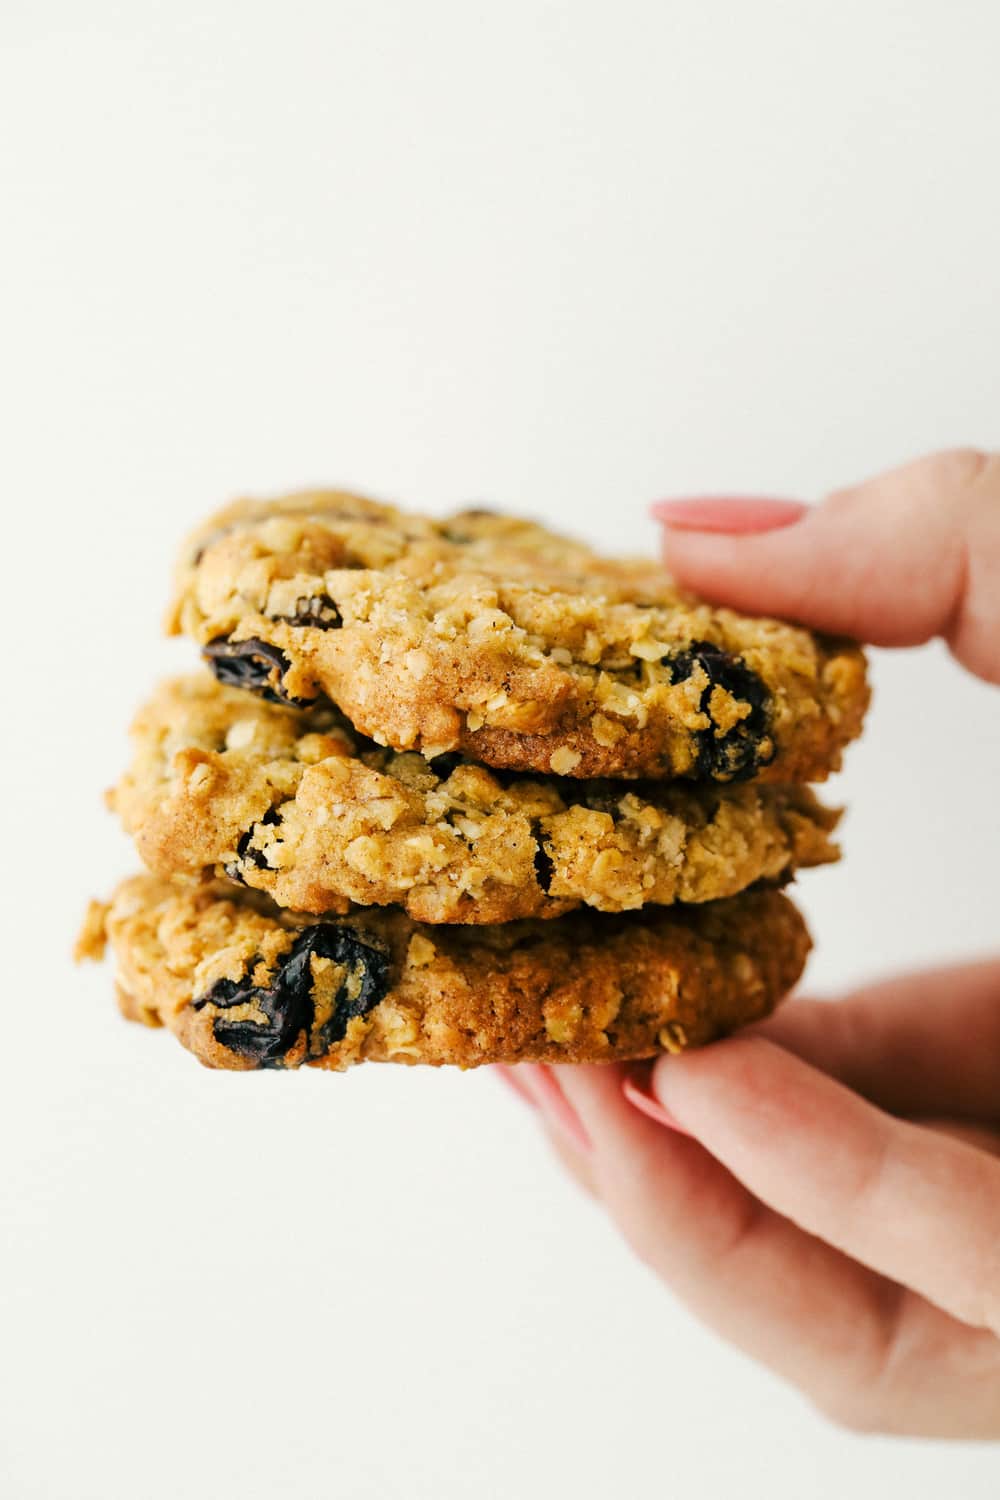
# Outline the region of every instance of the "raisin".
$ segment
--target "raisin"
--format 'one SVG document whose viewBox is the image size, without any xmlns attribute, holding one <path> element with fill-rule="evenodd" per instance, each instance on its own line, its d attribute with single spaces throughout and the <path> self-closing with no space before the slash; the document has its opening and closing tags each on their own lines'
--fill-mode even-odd
<svg viewBox="0 0 1000 1500">
<path fill-rule="evenodd" d="M 458 766 L 464 763 L 464 756 L 459 752 L 445 752 L 430 759 L 428 765 L 431 771 L 443 781 L 447 780 Z"/>
<path fill-rule="evenodd" d="M 594 780 L 580 784 L 580 790 L 574 794 L 589 809 L 604 813 L 610 817 L 613 823 L 618 824 L 624 816 L 620 805 L 625 792 L 631 792 L 651 800 L 656 796 L 656 788 L 645 788 L 641 782 L 630 783 L 624 788 L 622 784 L 604 780 Z"/>
<path fill-rule="evenodd" d="M 268 867 L 265 852 L 251 846 L 257 830 L 262 825 L 277 826 L 281 821 L 276 808 L 270 807 L 261 818 L 242 834 L 237 844 L 237 861 L 225 867 L 225 873 L 232 879 L 245 883 L 240 867 L 240 862 L 248 863 L 261 870 Z"/>
<path fill-rule="evenodd" d="M 543 842 L 537 827 L 534 831 L 535 841 L 535 848 L 533 860 L 536 879 L 540 888 L 546 896 L 550 893 L 552 879 L 554 872 L 554 863 Z"/>
<path fill-rule="evenodd" d="M 234 642 L 228 636 L 218 636 L 203 647 L 202 653 L 216 677 L 224 685 L 246 689 L 271 702 L 288 704 L 297 707 L 309 707 L 310 700 L 297 698 L 287 693 L 282 685 L 283 676 L 290 668 L 290 661 L 279 648 L 258 638 Z"/>
<path fill-rule="evenodd" d="M 454 515 L 444 522 L 440 523 L 441 533 L 445 539 L 459 545 L 466 544 L 476 539 L 476 534 L 464 528 L 462 523 L 498 514 L 494 509 L 486 507 L 470 507 Z"/>
<path fill-rule="evenodd" d="M 762 753 L 761 744 L 768 731 L 768 694 L 764 684 L 740 657 L 727 652 L 710 642 L 694 641 L 691 646 L 672 655 L 666 660 L 675 682 L 685 681 L 701 666 L 708 679 L 700 697 L 699 709 L 711 716 L 710 701 L 714 687 L 721 687 L 735 699 L 750 704 L 750 713 L 723 735 L 717 735 L 714 724 L 697 733 L 696 775 L 725 781 L 747 779 L 761 766 L 773 759 L 774 749 Z"/>
<path fill-rule="evenodd" d="M 235 525 L 226 525 L 214 529 L 203 537 L 190 558 L 190 566 L 197 567 L 201 561 L 206 551 L 217 542 L 236 529 Z"/>
<path fill-rule="evenodd" d="M 351 928 L 319 923 L 302 931 L 282 960 L 269 985 L 254 986 L 247 975 L 241 981 L 219 980 L 207 993 L 192 1003 L 196 1011 L 210 1004 L 220 1013 L 213 1016 L 213 1033 L 218 1043 L 263 1068 L 281 1067 L 285 1057 L 305 1034 L 307 1059 L 325 1056 L 333 1045 L 344 1038 L 350 1019 L 367 1014 L 383 999 L 391 984 L 390 956 Z M 332 961 L 344 970 L 329 1016 L 317 1025 L 311 959 L 314 954 Z M 249 1018 L 226 1020 L 226 1011 L 250 1003 L 266 1017 L 263 1021 Z"/>
<path fill-rule="evenodd" d="M 280 617 L 284 622 L 294 626 L 308 626 L 324 630 L 340 628 L 343 624 L 343 619 L 335 603 L 325 594 L 316 594 L 309 596 L 302 596 L 296 599 L 293 616 Z"/>
</svg>

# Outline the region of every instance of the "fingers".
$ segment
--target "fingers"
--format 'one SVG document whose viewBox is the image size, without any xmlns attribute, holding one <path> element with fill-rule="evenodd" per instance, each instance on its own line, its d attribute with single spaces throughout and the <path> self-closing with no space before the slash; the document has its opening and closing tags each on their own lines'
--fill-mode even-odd
<svg viewBox="0 0 1000 1500">
<path fill-rule="evenodd" d="M 760 1038 L 734 1038 L 701 1052 L 657 1062 L 650 1081 L 656 1098 L 755 1196 L 772 1210 L 863 1265 L 906 1286 L 965 1323 L 1000 1334 L 1000 1162 L 965 1143 L 889 1116 L 777 1046 Z"/>
<path fill-rule="evenodd" d="M 960 1325 L 938 1309 L 904 1292 L 764 1207 L 695 1141 L 659 1127 L 627 1105 L 622 1091 L 623 1069 L 607 1066 L 515 1070 L 529 1092 L 533 1087 L 527 1075 L 543 1071 L 560 1084 L 579 1120 L 578 1131 L 567 1135 L 561 1114 L 553 1117 L 548 1083 L 536 1095 L 560 1155 L 575 1178 L 596 1188 L 603 1204 L 641 1256 L 711 1328 L 805 1392 L 829 1415 L 851 1427 L 946 1436 L 985 1437 L 1000 1434 L 1000 1373 L 993 1336 Z M 942 1359 L 947 1361 L 947 1382 L 941 1379 Z M 591 1144 L 587 1152 L 575 1142 L 587 1138 Z"/>
<path fill-rule="evenodd" d="M 577 1114 L 570 1105 L 554 1077 L 550 1068 L 539 1064 L 528 1064 L 518 1067 L 522 1086 L 528 1097 L 543 1114 L 566 1143 L 578 1153 L 589 1154 L 591 1143 Z"/>
<path fill-rule="evenodd" d="M 491 1065 L 487 1070 L 500 1084 L 515 1094 L 527 1103 L 532 1104 L 532 1097 L 523 1079 L 519 1078 L 514 1068 L 509 1068 L 498 1065 Z"/>
<path fill-rule="evenodd" d="M 914 645 L 940 634 L 971 672 L 1000 683 L 1000 456 L 956 449 L 926 458 L 835 494 L 799 516 L 787 503 L 751 501 L 743 521 L 724 510 L 743 511 L 731 501 L 664 501 L 653 510 L 666 526 L 664 546 L 668 568 L 683 585 L 744 611 L 784 616 L 821 630 L 855 636 L 882 646 Z"/>
<path fill-rule="evenodd" d="M 580 1188 L 590 1197 L 598 1199 L 599 1193 L 589 1163 L 589 1158 L 567 1141 L 563 1134 L 544 1125 L 543 1120 L 543 1126 L 551 1148 L 563 1167 Z"/>
<path fill-rule="evenodd" d="M 751 1033 L 765 1036 L 894 1114 L 909 1116 L 941 1115 L 960 1119 L 1000 1122 L 1000 961 L 996 959 L 888 979 L 836 1001 L 793 1000 Z"/>
<path fill-rule="evenodd" d="M 530 1107 L 537 1110 L 553 1150 L 568 1173 L 588 1195 L 598 1196 L 590 1159 L 590 1143 L 583 1132 L 578 1116 L 573 1111 L 547 1068 L 542 1065 L 521 1064 L 504 1066 L 492 1065 L 488 1070 L 496 1079 Z"/>
<path fill-rule="evenodd" d="M 847 1392 L 869 1384 L 883 1367 L 897 1294 L 877 1277 L 768 1209 L 759 1202 L 694 1140 L 671 1133 L 638 1114 L 623 1098 L 621 1068 L 574 1066 L 553 1070 L 591 1141 L 590 1170 L 603 1203 L 637 1253 L 712 1329 L 805 1391 L 825 1410 L 843 1412 Z"/>
<path fill-rule="evenodd" d="M 993 1156 L 1000 1158 L 1000 1133 L 983 1126 L 974 1125 L 948 1118 L 925 1117 L 913 1122 L 924 1128 L 951 1136 Z"/>
</svg>

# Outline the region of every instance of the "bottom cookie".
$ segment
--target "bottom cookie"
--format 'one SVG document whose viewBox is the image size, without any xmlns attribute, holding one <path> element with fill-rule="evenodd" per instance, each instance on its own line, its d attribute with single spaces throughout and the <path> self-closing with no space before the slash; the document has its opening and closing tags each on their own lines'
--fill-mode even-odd
<svg viewBox="0 0 1000 1500">
<path fill-rule="evenodd" d="M 188 885 L 141 874 L 122 882 L 108 904 L 93 902 L 77 949 L 81 956 L 99 958 L 110 941 L 117 964 L 121 1010 L 130 1019 L 168 1027 L 206 1066 L 238 1070 L 315 1066 L 338 1070 L 365 1060 L 461 1066 L 536 1061 L 555 1063 L 625 1060 L 696 1046 L 768 1014 L 801 974 L 811 941 L 795 906 L 776 889 L 760 889 L 702 906 L 659 908 L 616 916 L 580 910 L 553 921 L 523 921 L 494 926 L 423 926 L 396 910 L 374 909 L 319 920 L 281 910 L 260 894 L 216 885 Z"/>
</svg>

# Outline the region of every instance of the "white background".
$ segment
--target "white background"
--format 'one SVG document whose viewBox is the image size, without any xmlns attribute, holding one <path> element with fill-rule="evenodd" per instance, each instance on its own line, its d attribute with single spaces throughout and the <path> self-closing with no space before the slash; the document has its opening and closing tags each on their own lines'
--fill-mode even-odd
<svg viewBox="0 0 1000 1500">
<path fill-rule="evenodd" d="M 228 497 L 328 480 L 439 510 L 474 499 L 510 505 L 624 549 L 656 545 L 643 508 L 656 495 L 732 487 L 805 497 L 940 444 L 1000 442 L 1000 106 L 996 97 L 1000 12 L 987 0 L 536 2 L 125 3 L 6 0 L 0 101 L 4 651 L 3 1235 L 0 1274 L 0 1492 L 11 1500 L 151 1500 L 327 1496 L 378 1500 L 633 1495 L 987 1500 L 1000 1490 L 996 1450 L 855 1438 L 827 1427 L 793 1394 L 700 1331 L 556 1172 L 525 1113 L 487 1076 L 367 1068 L 350 1075 L 212 1076 L 167 1039 L 119 1020 L 107 970 L 73 971 L 66 954 L 87 895 L 104 892 L 134 859 L 98 800 L 123 763 L 125 721 L 158 672 L 188 665 L 191 649 L 157 636 L 171 555 L 183 529 Z M 851 801 L 845 865 L 802 880 L 818 941 L 812 982 L 829 990 L 871 971 L 989 948 L 997 939 L 999 701 L 934 650 L 880 659 L 871 725 L 835 792 Z"/>
</svg>

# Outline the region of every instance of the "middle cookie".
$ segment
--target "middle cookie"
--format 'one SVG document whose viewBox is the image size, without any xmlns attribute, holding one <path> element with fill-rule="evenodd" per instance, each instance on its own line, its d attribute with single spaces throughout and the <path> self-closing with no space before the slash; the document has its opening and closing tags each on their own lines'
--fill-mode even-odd
<svg viewBox="0 0 1000 1500">
<path fill-rule="evenodd" d="M 779 879 L 796 868 L 832 862 L 840 853 L 830 837 L 839 817 L 804 786 L 593 782 L 495 772 L 448 754 L 429 762 L 418 753 L 387 750 L 364 738 L 331 706 L 302 710 L 267 703 L 205 675 L 165 682 L 134 720 L 132 766 L 109 797 L 150 869 L 164 875 L 221 876 L 265 892 L 284 908 L 311 913 L 344 913 L 353 905 L 398 904 L 420 922 L 497 924 L 528 917 L 554 917 L 584 903 L 604 911 L 725 898 L 761 879 Z"/>
</svg>

